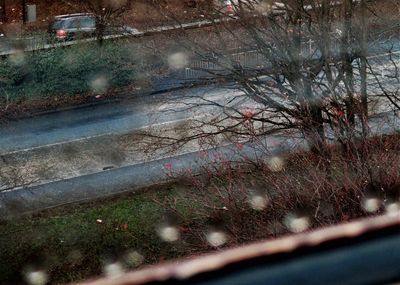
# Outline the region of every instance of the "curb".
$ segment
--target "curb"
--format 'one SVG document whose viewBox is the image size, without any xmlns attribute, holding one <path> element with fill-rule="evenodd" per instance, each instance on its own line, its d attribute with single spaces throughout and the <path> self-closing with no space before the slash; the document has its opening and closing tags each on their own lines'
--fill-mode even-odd
<svg viewBox="0 0 400 285">
<path fill-rule="evenodd" d="M 150 161 L 82 176 L 29 187 L 20 188 L 0 193 L 0 217 L 4 218 L 34 213 L 59 206 L 102 198 L 126 192 L 134 192 L 142 188 L 174 181 L 185 174 L 198 175 L 209 165 L 221 165 L 227 162 L 242 162 L 248 159 L 258 159 L 265 156 L 265 150 L 258 150 L 256 145 L 249 144 L 239 151 L 235 145 L 230 145 L 204 151 L 191 152 L 172 157 Z M 288 152 L 295 147 L 304 148 L 305 144 L 303 139 L 290 139 L 280 136 L 273 136 L 274 142 L 281 141 L 271 146 L 270 153 L 275 155 Z"/>
</svg>

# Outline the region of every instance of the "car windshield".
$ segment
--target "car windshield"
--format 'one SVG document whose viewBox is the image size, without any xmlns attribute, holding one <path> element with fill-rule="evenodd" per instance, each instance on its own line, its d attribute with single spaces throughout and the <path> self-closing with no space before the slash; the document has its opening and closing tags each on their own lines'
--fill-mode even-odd
<svg viewBox="0 0 400 285">
<path fill-rule="evenodd" d="M 288 235 L 302 239 L 302 244 L 313 245 L 307 235 L 359 221 L 362 225 L 376 218 L 400 219 L 400 0 L 65 0 L 0 0 L 0 66 L 0 284 L 72 284 L 102 277 L 112 277 L 103 284 L 125 279 L 112 278 L 142 266 L 218 252 L 265 240 L 267 245 L 261 252 L 275 252 L 267 246 Z M 197 271 L 185 266 L 179 270 L 172 269 L 178 283 Z M 252 283 L 238 265 L 243 284 Z M 341 232 L 349 236 L 361 230 L 357 227 Z M 210 265 L 226 264 L 217 258 Z M 306 274 L 299 269 L 299 281 Z"/>
</svg>

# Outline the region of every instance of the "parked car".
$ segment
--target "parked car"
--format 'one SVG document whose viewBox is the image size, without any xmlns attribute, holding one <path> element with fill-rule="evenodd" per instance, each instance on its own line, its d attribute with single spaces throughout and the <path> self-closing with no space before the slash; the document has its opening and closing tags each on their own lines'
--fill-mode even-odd
<svg viewBox="0 0 400 285">
<path fill-rule="evenodd" d="M 75 14 L 71 14 L 65 15 L 55 16 L 54 20 L 49 26 L 49 33 L 51 38 L 58 40 L 75 40 L 75 39 L 92 37 L 95 35 L 96 27 L 95 19 L 94 15 L 90 14 L 80 13 Z"/>
<path fill-rule="evenodd" d="M 94 14 L 82 13 L 78 13 L 76 14 L 72 14 L 56 16 L 53 21 L 49 26 L 48 31 L 51 39 L 55 40 L 64 41 L 74 40 L 94 37 L 96 34 L 96 20 Z M 122 34 L 135 34 L 140 32 L 136 29 L 128 26 L 122 25 L 115 25 L 107 24 L 104 33 L 105 35 Z"/>
</svg>

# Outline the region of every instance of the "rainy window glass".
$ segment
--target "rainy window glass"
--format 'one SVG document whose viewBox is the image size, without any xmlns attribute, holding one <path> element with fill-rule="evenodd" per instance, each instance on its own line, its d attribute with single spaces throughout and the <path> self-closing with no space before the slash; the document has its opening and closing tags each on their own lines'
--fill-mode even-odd
<svg viewBox="0 0 400 285">
<path fill-rule="evenodd" d="M 400 1 L 394 0 L 110 0 L 0 0 L 0 284 L 72 284 L 95 279 L 113 284 L 143 284 L 152 278 L 190 284 L 223 284 L 212 274 L 203 274 L 203 270 L 215 270 L 223 275 L 226 284 L 254 283 L 250 277 L 282 276 L 287 281 L 293 276 L 323 277 L 335 264 L 342 264 L 335 284 L 396 284 L 400 279 L 398 246 L 387 246 L 400 221 L 400 24 Z M 371 259 L 366 246 L 373 236 L 390 249 Z M 302 262 L 305 256 L 322 257 L 313 263 L 319 268 L 309 273 Z M 251 265 L 263 261 L 264 275 L 250 274 Z M 354 281 L 354 272 L 366 272 L 376 267 L 376 275 L 367 274 Z M 338 244 L 345 239 L 349 255 L 342 255 Z M 332 257 L 347 256 L 358 261 L 339 260 Z M 328 249 L 334 254 L 328 258 L 319 256 Z M 321 260 L 332 260 L 326 271 Z M 275 284 L 265 280 L 259 284 Z"/>
</svg>

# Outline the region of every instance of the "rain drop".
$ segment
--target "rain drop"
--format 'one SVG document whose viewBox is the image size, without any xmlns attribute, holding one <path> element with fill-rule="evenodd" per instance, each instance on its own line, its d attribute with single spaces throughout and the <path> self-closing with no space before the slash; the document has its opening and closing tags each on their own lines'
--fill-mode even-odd
<svg viewBox="0 0 400 285">
<path fill-rule="evenodd" d="M 121 263 L 119 262 L 115 262 L 111 263 L 108 263 L 104 266 L 103 271 L 106 277 L 111 278 L 116 278 L 122 275 L 124 271 L 124 269 Z"/>
<path fill-rule="evenodd" d="M 362 202 L 362 206 L 365 211 L 369 213 L 374 213 L 378 211 L 380 209 L 382 202 L 380 199 L 373 197 L 366 197 Z"/>
<path fill-rule="evenodd" d="M 310 227 L 310 221 L 308 217 L 304 215 L 290 214 L 289 214 L 285 217 L 284 222 L 285 226 L 292 232 L 297 233 L 302 232 L 306 230 Z"/>
<path fill-rule="evenodd" d="M 16 66 L 20 66 L 24 64 L 25 60 L 25 54 L 23 50 L 17 49 L 19 50 L 15 50 L 10 56 L 9 59 L 12 64 Z"/>
<path fill-rule="evenodd" d="M 169 225 L 162 225 L 158 230 L 158 234 L 161 239 L 167 242 L 174 242 L 180 239 L 180 233 L 177 227 Z"/>
<path fill-rule="evenodd" d="M 285 166 L 285 164 L 284 160 L 279 157 L 275 156 L 276 157 L 272 157 L 267 160 L 267 165 L 270 170 L 274 172 L 279 172 L 283 170 Z"/>
<path fill-rule="evenodd" d="M 171 69 L 179 69 L 183 68 L 187 66 L 189 62 L 188 57 L 185 53 L 181 52 L 178 52 L 173 54 L 168 57 L 168 63 Z"/>
<path fill-rule="evenodd" d="M 139 252 L 135 251 L 129 251 L 131 252 L 127 252 L 125 256 L 125 260 L 126 264 L 130 267 L 137 267 L 144 263 L 144 258 Z"/>
<path fill-rule="evenodd" d="M 249 198 L 249 203 L 252 209 L 259 211 L 264 210 L 267 206 L 269 202 L 268 198 L 266 195 L 258 194 L 251 194 Z"/>
<path fill-rule="evenodd" d="M 398 215 L 400 216 L 400 202 L 392 201 L 385 204 L 385 211 L 387 215 L 394 217 Z"/>
<path fill-rule="evenodd" d="M 107 91 L 108 85 L 108 81 L 106 77 L 102 76 L 99 76 L 95 78 L 90 82 L 90 84 L 91 89 L 94 93 L 99 94 L 103 94 Z"/>
<path fill-rule="evenodd" d="M 222 231 L 218 230 L 214 231 L 210 231 L 206 236 L 207 241 L 211 246 L 215 247 L 219 247 L 223 245 L 227 242 L 227 238 L 226 234 Z"/>
<path fill-rule="evenodd" d="M 42 270 L 37 270 L 35 271 L 30 271 L 26 272 L 25 277 L 26 280 L 28 284 L 33 285 L 42 285 L 47 284 L 48 280 L 48 276 L 46 272 Z"/>
<path fill-rule="evenodd" d="M 255 9 L 258 13 L 265 14 L 267 14 L 271 12 L 272 10 L 272 5 L 268 2 L 270 1 L 263 0 L 261 1 L 260 1 L 259 5 L 256 6 Z"/>
</svg>

